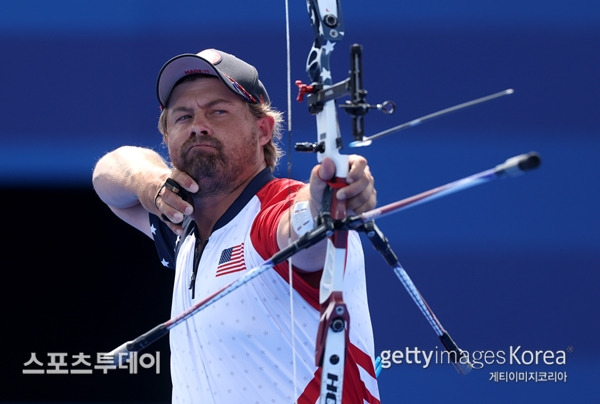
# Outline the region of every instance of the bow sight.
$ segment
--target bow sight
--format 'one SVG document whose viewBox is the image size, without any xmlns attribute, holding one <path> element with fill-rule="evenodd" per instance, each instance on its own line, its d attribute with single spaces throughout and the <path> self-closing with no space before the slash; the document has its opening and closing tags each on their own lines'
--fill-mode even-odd
<svg viewBox="0 0 600 404">
<path fill-rule="evenodd" d="M 342 81 L 326 87 L 321 83 L 304 84 L 300 79 L 295 82 L 299 90 L 297 100 L 301 103 L 306 95 L 309 112 L 314 115 L 322 111 L 326 102 L 348 96 L 352 97 L 339 107 L 352 116 L 353 139 L 358 143 L 364 140 L 364 116 L 372 109 L 376 109 L 386 114 L 392 114 L 395 110 L 395 104 L 391 101 L 386 101 L 380 104 L 370 105 L 366 100 L 367 90 L 364 89 L 362 77 L 362 46 L 358 44 L 353 44 L 350 49 L 350 66 L 349 77 Z M 305 152 L 311 151 L 316 152 L 324 152 L 324 143 L 301 142 L 295 144 L 295 150 Z M 337 148 L 342 148 L 340 143 Z"/>
</svg>

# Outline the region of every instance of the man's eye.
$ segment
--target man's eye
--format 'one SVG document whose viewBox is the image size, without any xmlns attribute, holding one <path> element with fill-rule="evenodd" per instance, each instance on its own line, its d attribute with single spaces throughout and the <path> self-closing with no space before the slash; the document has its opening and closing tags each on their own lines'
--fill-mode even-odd
<svg viewBox="0 0 600 404">
<path fill-rule="evenodd" d="M 188 119 L 191 118 L 191 115 L 187 114 L 189 115 L 182 115 L 175 118 L 175 122 L 180 122 Z"/>
</svg>

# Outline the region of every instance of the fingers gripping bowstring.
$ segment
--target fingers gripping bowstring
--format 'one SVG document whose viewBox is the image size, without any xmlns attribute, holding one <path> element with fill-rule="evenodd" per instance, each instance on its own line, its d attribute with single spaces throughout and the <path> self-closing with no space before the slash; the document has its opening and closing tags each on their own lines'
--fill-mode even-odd
<svg viewBox="0 0 600 404">
<path fill-rule="evenodd" d="M 286 59 L 287 81 L 286 85 L 287 91 L 287 127 L 288 137 L 287 156 L 288 160 L 287 165 L 288 179 L 292 179 L 292 112 L 291 81 L 291 56 L 290 33 L 289 10 L 289 1 L 285 0 L 286 38 Z M 297 368 L 296 359 L 294 314 L 293 271 L 292 256 L 288 261 L 289 305 L 290 303 L 290 326 L 292 350 L 292 384 L 293 388 L 292 395 L 296 403 L 298 398 L 296 381 L 297 379 Z M 288 224 L 290 222 L 288 239 L 291 245 L 291 216 L 292 208 L 288 209 Z"/>
</svg>

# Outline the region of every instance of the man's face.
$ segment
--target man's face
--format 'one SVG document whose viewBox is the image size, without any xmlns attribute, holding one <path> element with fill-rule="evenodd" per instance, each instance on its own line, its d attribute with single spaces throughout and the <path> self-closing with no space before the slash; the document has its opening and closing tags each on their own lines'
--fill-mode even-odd
<svg viewBox="0 0 600 404">
<path fill-rule="evenodd" d="M 266 135 L 260 119 L 254 118 L 242 98 L 232 92 L 217 78 L 204 77 L 178 84 L 172 92 L 167 113 L 167 142 L 170 158 L 174 167 L 187 173 L 197 181 L 200 187 L 200 194 L 206 196 L 227 192 L 236 187 L 265 166 L 262 146 L 270 140 L 270 132 Z"/>
</svg>

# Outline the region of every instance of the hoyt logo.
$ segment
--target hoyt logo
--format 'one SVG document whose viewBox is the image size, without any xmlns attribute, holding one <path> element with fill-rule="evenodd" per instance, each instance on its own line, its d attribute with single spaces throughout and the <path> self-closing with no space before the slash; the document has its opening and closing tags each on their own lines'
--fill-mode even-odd
<svg viewBox="0 0 600 404">
<path fill-rule="evenodd" d="M 338 386 L 339 378 L 336 374 L 328 373 L 326 378 L 327 382 L 327 390 L 328 390 L 326 394 L 325 401 L 328 404 L 333 404 L 337 403 L 338 390 L 339 390 Z"/>
</svg>

